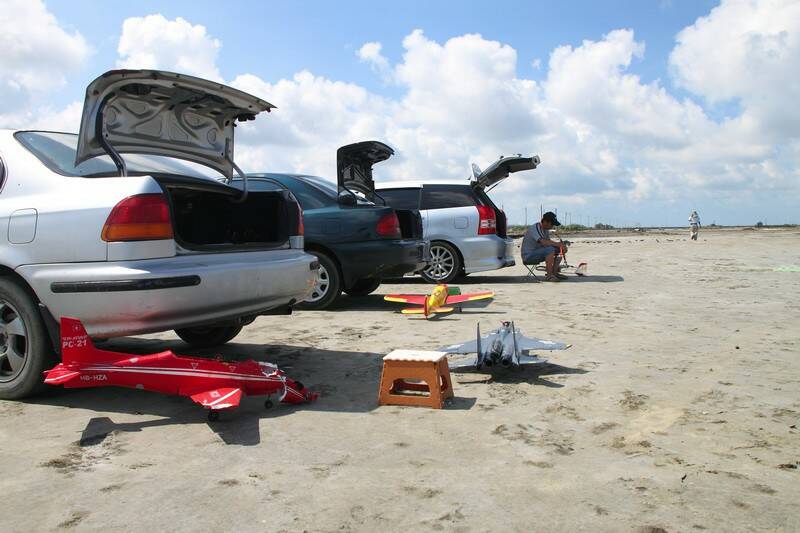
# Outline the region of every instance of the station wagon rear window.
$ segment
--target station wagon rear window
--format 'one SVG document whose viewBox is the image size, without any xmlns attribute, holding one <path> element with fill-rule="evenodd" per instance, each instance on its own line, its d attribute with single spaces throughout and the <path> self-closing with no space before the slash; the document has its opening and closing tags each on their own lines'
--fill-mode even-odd
<svg viewBox="0 0 800 533">
<path fill-rule="evenodd" d="M 425 210 L 461 207 L 471 207 L 480 204 L 471 187 L 467 185 L 425 185 L 422 190 L 422 202 L 421 209 Z"/>
<path fill-rule="evenodd" d="M 32 131 L 20 131 L 15 134 L 15 138 L 47 167 L 58 174 L 74 177 L 98 177 L 119 175 L 119 171 L 108 156 L 94 158 L 75 166 L 78 136 L 74 134 L 54 132 Z M 217 179 L 222 176 L 208 168 L 198 164 L 162 156 L 137 154 L 125 154 L 123 156 L 130 175 L 142 175 L 156 173 Z"/>
</svg>

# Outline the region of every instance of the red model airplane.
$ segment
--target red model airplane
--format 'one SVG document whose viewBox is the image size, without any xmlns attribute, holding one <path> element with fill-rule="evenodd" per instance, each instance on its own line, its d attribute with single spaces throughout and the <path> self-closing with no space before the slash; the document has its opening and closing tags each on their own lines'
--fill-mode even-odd
<svg viewBox="0 0 800 533">
<path fill-rule="evenodd" d="M 429 295 L 392 294 L 384 296 L 384 300 L 388 301 L 415 304 L 423 307 L 405 308 L 400 311 L 404 314 L 423 314 L 426 318 L 433 314 L 442 313 L 448 313 L 454 311 L 454 307 L 448 307 L 455 304 L 462 304 L 466 302 L 488 299 L 493 298 L 494 293 L 490 291 L 470 294 L 463 294 L 450 295 L 446 284 L 438 284 Z"/>
<path fill-rule="evenodd" d="M 319 395 L 308 391 L 302 384 L 287 377 L 276 366 L 269 363 L 250 360 L 239 362 L 230 362 L 192 357 L 176 356 L 171 350 L 149 355 L 132 355 L 96 349 L 80 321 L 74 318 L 62 317 L 61 325 L 62 362 L 45 373 L 45 383 L 52 385 L 62 385 L 67 388 L 78 388 L 116 386 L 190 397 L 195 402 L 209 410 L 209 420 L 216 420 L 220 410 L 234 408 L 238 406 L 243 395 L 260 396 L 276 395 L 279 401 L 297 404 L 316 400 Z M 271 400 L 267 399 L 264 407 L 271 407 Z"/>
</svg>

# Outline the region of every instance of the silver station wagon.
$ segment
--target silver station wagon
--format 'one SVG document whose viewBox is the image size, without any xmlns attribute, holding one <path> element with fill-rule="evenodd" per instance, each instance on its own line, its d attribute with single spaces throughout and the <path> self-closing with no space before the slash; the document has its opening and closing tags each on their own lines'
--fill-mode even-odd
<svg viewBox="0 0 800 533">
<path fill-rule="evenodd" d="M 289 313 L 291 306 L 307 297 L 316 280 L 317 259 L 303 252 L 302 211 L 290 191 L 248 192 L 246 185 L 230 186 L 234 171 L 241 174 L 233 159 L 234 124 L 271 109 L 271 104 L 230 87 L 184 75 L 157 71 L 110 71 L 92 82 L 87 90 L 79 134 L 32 131 L 0 131 L 0 398 L 19 398 L 37 391 L 42 382 L 42 372 L 54 364 L 59 346 L 58 320 L 64 315 L 81 319 L 92 337 L 106 338 L 174 329 L 181 338 L 192 345 L 203 346 L 226 343 L 259 314 Z"/>
<path fill-rule="evenodd" d="M 505 213 L 492 202 L 487 192 L 512 173 L 536 168 L 540 162 L 539 157 L 512 156 L 501 158 L 483 171 L 473 164 L 473 178 L 467 183 L 409 181 L 382 183 L 377 192 L 390 206 L 400 209 L 419 209 L 423 222 L 423 238 L 430 240 L 430 262 L 427 268 L 419 273 L 426 281 L 434 283 L 448 283 L 460 276 L 472 273 L 498 269 L 515 265 L 513 240 L 507 236 L 507 222 Z"/>
</svg>

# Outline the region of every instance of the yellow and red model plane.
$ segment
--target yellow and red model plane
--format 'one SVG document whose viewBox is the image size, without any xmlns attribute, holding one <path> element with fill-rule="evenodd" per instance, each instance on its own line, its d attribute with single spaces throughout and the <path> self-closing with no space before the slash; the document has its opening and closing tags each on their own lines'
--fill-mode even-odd
<svg viewBox="0 0 800 533">
<path fill-rule="evenodd" d="M 451 312 L 456 309 L 451 305 L 461 304 L 468 302 L 480 300 L 490 299 L 494 297 L 494 293 L 490 291 L 468 294 L 450 294 L 447 284 L 438 284 L 429 295 L 391 294 L 384 297 L 385 301 L 408 303 L 423 306 L 419 307 L 405 308 L 400 311 L 404 314 L 422 314 L 427 318 L 434 314 Z"/>
</svg>

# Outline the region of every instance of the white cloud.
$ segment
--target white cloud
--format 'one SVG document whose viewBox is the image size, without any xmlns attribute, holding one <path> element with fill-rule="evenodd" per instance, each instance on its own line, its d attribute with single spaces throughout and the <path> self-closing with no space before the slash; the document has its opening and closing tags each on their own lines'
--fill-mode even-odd
<svg viewBox="0 0 800 533">
<path fill-rule="evenodd" d="M 221 44 L 219 40 L 208 35 L 204 26 L 192 24 L 180 17 L 170 21 L 160 14 L 153 14 L 143 17 L 131 17 L 124 21 L 118 47 L 120 58 L 117 63 L 120 68 L 141 69 L 160 69 L 180 72 L 218 81 L 223 81 L 215 62 Z"/>
<path fill-rule="evenodd" d="M 517 53 L 511 46 L 473 34 L 458 36 L 439 44 L 417 29 L 404 39 L 402 61 L 392 66 L 382 55 L 379 43 L 366 43 L 357 54 L 364 60 L 379 64 L 383 74 L 404 91 L 399 99 L 381 98 L 358 86 L 324 79 L 307 72 L 271 84 L 252 76 L 242 76 L 233 83 L 279 105 L 274 115 L 242 130 L 240 155 L 251 170 L 277 169 L 319 173 L 332 178 L 336 146 L 373 137 L 389 142 L 397 151 L 396 157 L 377 171 L 379 177 L 461 181 L 468 177 L 471 160 L 484 167 L 502 154 L 520 152 L 541 154 L 544 163 L 538 170 L 511 178 L 492 194 L 512 212 L 543 198 L 571 205 L 591 205 L 592 201 L 617 202 L 677 201 L 689 191 L 717 191 L 721 194 L 780 186 L 793 188 L 788 162 L 797 160 L 797 150 L 784 150 L 779 162 L 774 156 L 774 144 L 758 138 L 759 124 L 746 114 L 717 123 L 693 100 L 675 98 L 658 81 L 646 83 L 629 71 L 635 62 L 645 60 L 645 45 L 629 30 L 613 30 L 598 41 L 585 41 L 578 47 L 562 46 L 552 52 L 542 84 L 517 75 Z"/>
<path fill-rule="evenodd" d="M 83 101 L 76 101 L 69 104 L 64 108 L 60 110 L 53 110 L 47 107 L 42 108 L 39 114 L 35 117 L 31 123 L 24 126 L 36 129 L 77 133 L 80 125 L 83 106 Z"/>
<path fill-rule="evenodd" d="M 670 57 L 670 63 L 676 82 L 687 89 L 703 97 L 712 104 L 731 100 L 738 101 L 743 109 L 743 119 L 749 121 L 773 142 L 787 137 L 800 138 L 800 85 L 797 81 L 800 70 L 800 3 L 795 0 L 727 0 L 678 34 L 677 43 Z"/>
<path fill-rule="evenodd" d="M 383 76 L 387 75 L 389 68 L 389 63 L 386 57 L 381 54 L 382 46 L 381 42 L 368 42 L 363 45 L 356 53 L 360 60 L 369 64 L 372 69 Z"/>
<path fill-rule="evenodd" d="M 0 126 L 10 127 L 23 125 L 35 115 L 32 106 L 37 98 L 45 97 L 64 86 L 68 75 L 83 66 L 91 50 L 79 32 L 70 33 L 63 28 L 40 0 L 6 0 L 3 4 L 0 20 L 0 97 Z"/>
<path fill-rule="evenodd" d="M 289 80 L 284 79 L 274 83 L 269 83 L 252 74 L 240 75 L 230 83 L 235 87 L 260 97 L 278 106 L 272 113 L 260 115 L 256 121 L 240 125 L 237 133 L 238 157 L 242 167 L 248 170 L 263 170 L 305 172 L 335 178 L 335 151 L 341 145 L 370 138 L 386 138 L 386 118 L 392 114 L 391 103 L 355 84 L 333 81 L 302 71 Z"/>
</svg>

